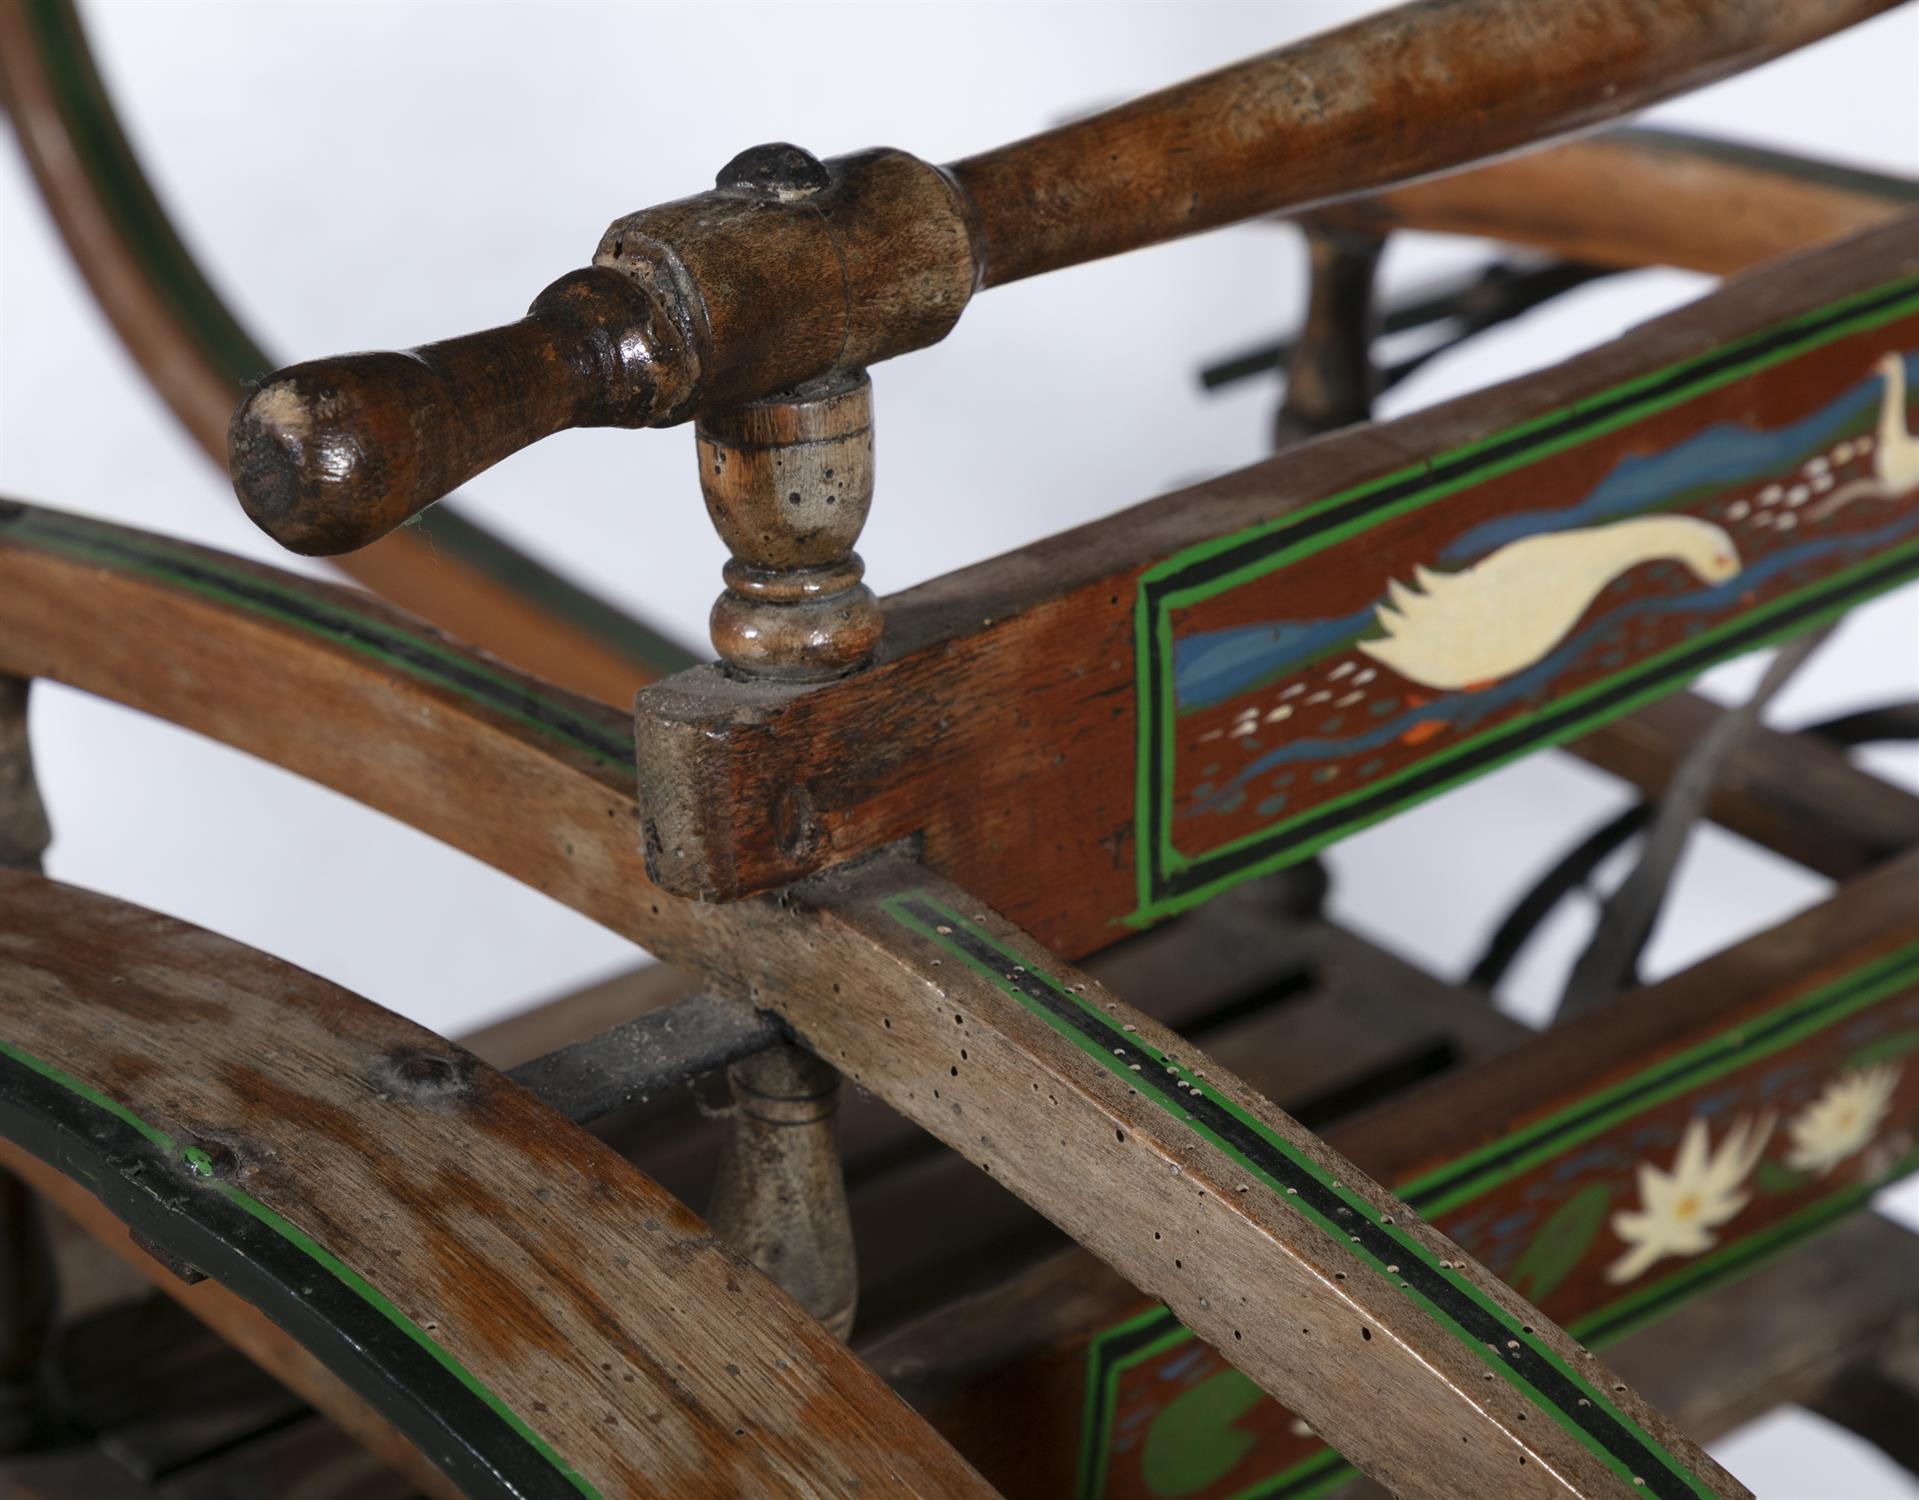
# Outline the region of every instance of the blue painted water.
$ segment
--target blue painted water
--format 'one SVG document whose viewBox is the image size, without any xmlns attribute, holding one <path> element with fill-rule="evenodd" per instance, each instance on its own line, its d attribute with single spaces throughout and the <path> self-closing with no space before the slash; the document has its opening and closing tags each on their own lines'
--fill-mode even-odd
<svg viewBox="0 0 1919 1500">
<path fill-rule="evenodd" d="M 1462 734 L 1518 701 L 1548 692 L 1555 679 L 1580 655 L 1636 618 L 1658 616 L 1711 616 L 1730 609 L 1741 596 L 1796 566 L 1829 558 L 1860 560 L 1919 532 L 1919 507 L 1908 507 L 1887 523 L 1871 531 L 1807 537 L 1797 544 L 1769 553 L 1726 581 L 1682 594 L 1638 597 L 1570 636 L 1533 666 L 1478 692 L 1449 694 L 1389 716 L 1361 732 L 1341 737 L 1299 737 L 1259 755 L 1179 813 L 1182 818 L 1205 813 L 1230 813 L 1243 802 L 1252 783 L 1274 769 L 1298 761 L 1333 761 L 1392 744 L 1418 721 L 1440 720 Z"/>
</svg>

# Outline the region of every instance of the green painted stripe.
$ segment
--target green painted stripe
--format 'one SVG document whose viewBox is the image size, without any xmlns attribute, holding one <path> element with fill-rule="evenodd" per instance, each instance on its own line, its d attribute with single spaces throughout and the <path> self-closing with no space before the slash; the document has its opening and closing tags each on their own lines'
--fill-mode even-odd
<svg viewBox="0 0 1919 1500">
<path fill-rule="evenodd" d="M 1502 1162 L 1499 1168 L 1469 1179 L 1442 1197 L 1419 1205 L 1423 1217 L 1436 1217 L 1493 1189 L 1621 1122 L 1682 1094 L 1698 1090 L 1737 1069 L 1774 1054 L 1890 998 L 1911 991 L 1919 980 L 1913 968 L 1919 960 L 1919 942 L 1915 942 L 1793 1001 L 1686 1050 L 1489 1145 L 1421 1175 L 1397 1189 L 1401 1197 L 1418 1198 L 1433 1183 L 1449 1177 L 1475 1162 L 1506 1153 L 1556 1131 L 1566 1120 L 1630 1093 L 1631 1102 L 1593 1116 L 1576 1132 Z M 1804 1012 L 1817 1012 L 1770 1035 L 1764 1045 L 1746 1046 L 1743 1032 Z M 1835 994 L 1848 989 L 1856 991 L 1844 1004 L 1826 1012 L 1820 1010 Z M 1689 1073 L 1700 1061 L 1717 1056 L 1718 1065 L 1708 1072 Z M 1673 1080 L 1645 1095 L 1638 1092 L 1660 1079 Z"/>
<path fill-rule="evenodd" d="M 1919 312 L 1919 277 L 1906 276 L 1856 293 L 1421 462 L 1378 477 L 1255 526 L 1195 544 L 1146 570 L 1139 578 L 1135 627 L 1137 731 L 1135 790 L 1138 830 L 1154 829 L 1152 844 L 1136 833 L 1136 911 L 1126 920 L 1138 926 L 1191 907 L 1242 881 L 1298 861 L 1411 805 L 1541 748 L 1564 741 L 1674 689 L 1678 684 L 1655 680 L 1662 665 L 1742 632 L 1883 565 L 1888 555 L 1919 559 L 1919 545 L 1896 549 L 1754 610 L 1733 616 L 1699 636 L 1554 700 L 1540 711 L 1504 719 L 1485 732 L 1384 778 L 1189 858 L 1174 847 L 1172 804 L 1176 738 L 1171 619 L 1175 611 L 1272 573 L 1397 517 L 1599 437 L 1836 340 Z M 1155 873 L 1172 874 L 1252 846 L 1309 819 L 1317 819 L 1478 751 L 1491 739 L 1637 680 L 1647 682 L 1641 692 L 1417 793 L 1403 802 L 1363 815 L 1185 892 L 1160 894 Z M 1284 532 L 1323 512 L 1418 480 L 1421 474 L 1550 429 L 1588 410 L 1628 402 L 1609 416 L 1468 470 L 1256 559 L 1221 577 L 1152 600 L 1149 587 L 1221 554 Z M 1781 635 L 1805 629 L 1858 603 L 1849 598 L 1779 629 Z M 1153 785 L 1151 747 L 1157 726 L 1163 785 Z M 1846 316 L 1891 295 L 1898 301 Z M 1658 386 L 1670 386 L 1636 402 L 1627 399 Z M 1156 664 L 1162 681 L 1156 696 L 1150 682 Z"/>
<path fill-rule="evenodd" d="M 548 739 L 622 773 L 622 786 L 631 773 L 631 753 L 616 751 L 591 731 L 630 733 L 629 725 L 609 711 L 604 726 L 582 716 L 579 705 L 559 698 L 539 679 L 510 675 L 473 653 L 462 652 L 429 632 L 403 630 L 378 617 L 353 610 L 350 600 L 301 586 L 287 574 L 239 567 L 222 554 L 63 513 L 23 507 L 21 517 L 5 523 L 0 535 L 37 548 L 154 581 L 256 617 L 270 619 L 373 660 L 393 672 L 452 693 L 509 718 Z M 473 680 L 500 690 L 498 695 L 482 695 L 474 690 Z M 537 716 L 516 705 L 521 700 L 543 709 Z"/>
<path fill-rule="evenodd" d="M 353 1270 L 264 1203 L 222 1179 L 206 1183 L 301 1252 L 403 1334 L 468 1390 L 583 1495 L 599 1500 L 598 1491 L 573 1469 L 548 1443 L 478 1379 L 462 1363 L 398 1310 L 396 1306 Z M 205 1152 L 185 1147 L 119 1102 L 55 1066 L 9 1043 L 0 1042 L 0 1052 L 70 1093 L 128 1125 L 164 1153 L 186 1164 L 197 1175 L 206 1176 L 210 1169 Z"/>
<path fill-rule="evenodd" d="M 1114 1048 L 1137 1054 L 1168 1073 L 1186 1076 L 1181 1065 L 1133 1033 L 1125 1032 L 1098 1006 L 1046 976 L 973 923 L 923 891 L 883 898 L 879 906 L 896 922 L 947 951 L 1129 1088 L 1136 1087 L 1131 1065 Z M 1468 1278 L 1446 1266 L 1403 1226 L 1383 1224 L 1371 1205 L 1206 1080 L 1206 1096 L 1300 1175 L 1315 1182 L 1392 1243 L 1394 1265 L 1419 1264 L 1506 1333 L 1661 1463 L 1692 1493 L 1705 1498 L 1713 1493 L 1689 1468 L 1539 1339 L 1520 1328 Z M 1350 1227 L 1318 1213 L 1286 1190 L 1286 1184 L 1202 1122 L 1151 1090 L 1136 1090 L 1271 1190 L 1278 1204 L 1314 1226 L 1331 1245 L 1374 1272 L 1455 1341 L 1629 1485 L 1637 1475 L 1545 1394 L 1501 1352 L 1490 1349 L 1402 1275 L 1385 1272 L 1386 1260 L 1351 1242 Z M 1105 1046 L 1035 999 L 998 969 L 980 962 L 941 925 L 966 934 L 1004 959 L 1006 965 L 1044 985 L 1055 1001 L 1078 1012 L 1109 1040 Z M 945 922 L 930 925 L 907 909 L 916 902 L 938 911 Z"/>
<path fill-rule="evenodd" d="M 1706 1088 L 1729 1072 L 1840 1024 L 1865 1009 L 1913 989 L 1911 966 L 1919 956 L 1919 941 L 1878 957 L 1812 991 L 1738 1023 L 1727 1030 L 1459 1158 L 1398 1184 L 1395 1192 L 1408 1200 L 1465 1165 L 1507 1152 L 1546 1135 L 1574 1115 L 1680 1073 L 1702 1060 L 1714 1057 L 1718 1065 L 1637 1101 L 1632 1108 L 1612 1112 L 1578 1135 L 1506 1163 L 1420 1211 L 1432 1218 L 1484 1197 L 1537 1164 L 1681 1093 Z M 1643 1286 L 1567 1325 L 1569 1336 L 1597 1347 L 1613 1342 L 1662 1317 L 1679 1302 L 1745 1274 L 1863 1205 L 1884 1184 L 1919 1170 L 1919 1150 L 1903 1158 L 1882 1181 L 1845 1188 L 1772 1225 L 1693 1260 L 1666 1278 Z M 1110 1445 L 1111 1402 L 1101 1408 L 1089 1378 L 1082 1452 L 1103 1454 Z M 1322 1454 L 1260 1481 L 1245 1498 L 1280 1493 L 1326 1461 Z M 1089 1363 L 1097 1361 L 1101 1344 L 1122 1338 L 1168 1313 L 1158 1306 L 1101 1332 L 1089 1346 Z M 1746 1044 L 1745 1034 L 1803 1015 L 1805 1019 L 1755 1045 Z M 1858 991 L 1848 1003 L 1822 1011 L 1827 1001 L 1850 987 Z M 1342 1483 L 1353 1476 L 1351 1467 L 1339 1461 L 1333 1478 Z M 1161 1353 L 1179 1340 L 1157 1340 L 1153 1347 Z M 1102 1489 L 1083 1490 L 1086 1500 L 1096 1500 Z"/>
</svg>

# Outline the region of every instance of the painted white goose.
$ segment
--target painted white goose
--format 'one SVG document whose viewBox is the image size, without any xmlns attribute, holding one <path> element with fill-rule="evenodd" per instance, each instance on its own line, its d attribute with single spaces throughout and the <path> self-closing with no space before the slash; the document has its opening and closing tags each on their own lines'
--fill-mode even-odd
<svg viewBox="0 0 1919 1500">
<path fill-rule="evenodd" d="M 1902 495 L 1919 486 L 1919 443 L 1908 429 L 1905 360 L 1901 354 L 1894 352 L 1881 357 L 1875 368 L 1884 381 L 1873 456 L 1875 477 L 1889 496 Z"/>
<path fill-rule="evenodd" d="M 1446 691 L 1479 689 L 1539 661 L 1566 636 L 1600 592 L 1618 576 L 1643 563 L 1664 559 L 1678 560 L 1708 584 L 1733 577 L 1742 566 L 1734 542 L 1720 526 L 1688 516 L 1657 516 L 1528 537 L 1499 548 L 1472 567 L 1455 574 L 1437 574 L 1420 566 L 1413 569 L 1418 592 L 1394 580 L 1388 584 L 1389 602 L 1375 609 L 1386 638 L 1358 642 L 1358 649 L 1418 685 Z"/>
</svg>

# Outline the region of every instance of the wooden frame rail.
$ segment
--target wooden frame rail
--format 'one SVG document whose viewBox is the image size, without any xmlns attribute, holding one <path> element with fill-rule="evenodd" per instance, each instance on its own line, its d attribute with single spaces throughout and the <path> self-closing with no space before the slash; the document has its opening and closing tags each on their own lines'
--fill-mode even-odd
<svg viewBox="0 0 1919 1500">
<path fill-rule="evenodd" d="M 1588 1017 L 1428 1083 L 1328 1132 L 1328 1138 L 1585 1342 L 1608 1344 L 1863 1207 L 1875 1191 L 1919 1164 L 1919 847 L 1852 881 L 1821 906 Z M 1186 1333 L 1176 1317 L 1076 1250 L 868 1348 L 872 1360 L 1012 1496 L 1123 1500 L 1152 1495 L 1155 1476 L 1183 1475 L 1195 1500 L 1248 1492 L 1293 1498 L 1323 1491 L 1348 1471 L 1288 1411 L 1261 1399 L 1221 1352 Z"/>
<path fill-rule="evenodd" d="M 1489 1276 L 1242 1086 L 920 866 L 889 859 L 781 900 L 712 908 L 658 891 L 639 868 L 636 816 L 613 715 L 487 663 L 358 597 L 128 531 L 15 507 L 0 519 L 0 668 L 71 682 L 274 759 L 484 858 L 785 1019 L 806 1046 L 981 1166 L 1234 1353 L 1255 1380 L 1301 1410 L 1358 1461 L 1412 1495 L 1501 1486 L 1523 1467 L 1577 1493 L 1603 1493 L 1639 1476 L 1653 1494 L 1740 1494 L 1737 1486 Z M 297 729 L 315 711 L 333 726 L 324 738 Z"/>
</svg>

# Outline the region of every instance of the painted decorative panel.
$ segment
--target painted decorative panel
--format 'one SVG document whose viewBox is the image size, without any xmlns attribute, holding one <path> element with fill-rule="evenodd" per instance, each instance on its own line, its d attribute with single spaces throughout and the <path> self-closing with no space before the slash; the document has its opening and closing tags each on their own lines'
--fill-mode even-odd
<svg viewBox="0 0 1919 1500">
<path fill-rule="evenodd" d="M 1919 571 L 1919 440 L 1911 434 L 1910 384 L 1919 370 L 1919 280 L 1906 279 L 1859 295 L 1250 530 L 1195 546 L 1142 574 L 1136 605 L 1138 723 L 1137 921 L 1181 909 L 1235 882 L 1303 858 L 1329 842 L 1522 753 L 1567 739 L 1685 683 L 1710 663 L 1811 626 Z"/>
<path fill-rule="evenodd" d="M 1613 1340 L 1857 1209 L 1884 1184 L 1919 1168 L 1919 943 L 1913 943 L 1763 1014 L 1742 1016 L 1727 1029 L 1397 1188 L 1408 1204 L 1589 1347 Z M 1103 1331 L 1090 1345 L 1079 1489 L 1081 1500 L 1306 1500 L 1354 1477 L 1341 1458 L 1160 1306 Z"/>
</svg>

